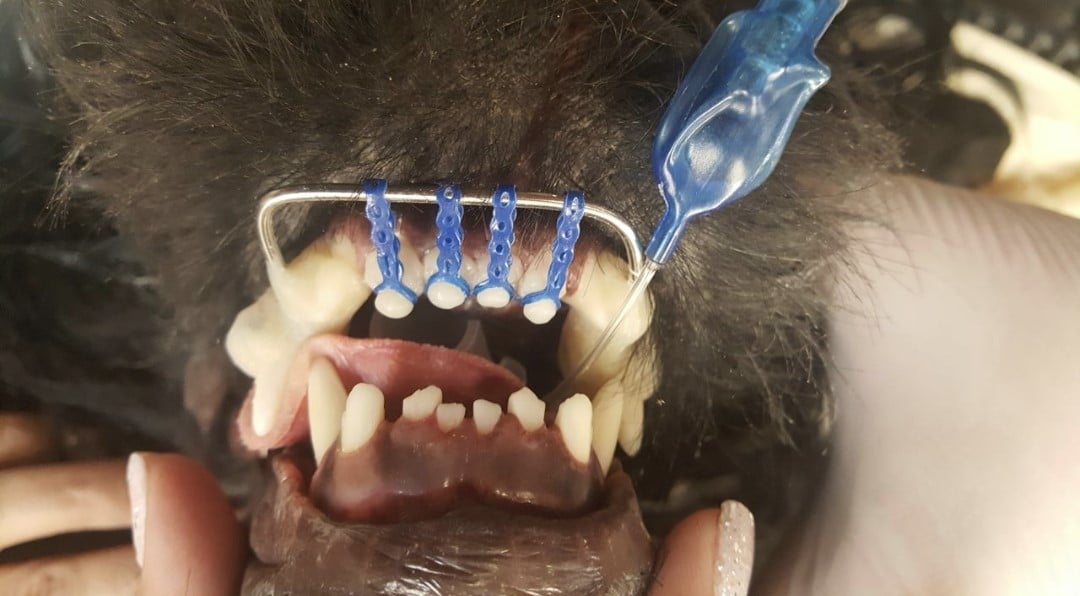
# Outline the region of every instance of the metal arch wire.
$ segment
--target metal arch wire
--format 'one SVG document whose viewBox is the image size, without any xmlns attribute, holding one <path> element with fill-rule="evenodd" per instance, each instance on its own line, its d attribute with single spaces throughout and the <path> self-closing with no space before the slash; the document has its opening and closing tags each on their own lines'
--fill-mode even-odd
<svg viewBox="0 0 1080 596">
<path fill-rule="evenodd" d="M 260 198 L 258 214 L 258 233 L 263 252 L 271 266 L 285 266 L 284 258 L 278 245 L 274 228 L 274 215 L 279 208 L 288 204 L 318 202 L 350 202 L 367 200 L 363 192 L 355 186 L 340 184 L 324 184 L 286 187 L 270 191 Z M 632 272 L 636 275 L 643 270 L 644 258 L 640 243 L 631 225 L 610 210 L 586 203 L 584 216 L 601 222 L 614 230 L 623 242 Z M 392 203 L 421 204 L 438 204 L 435 195 L 437 187 L 391 187 L 385 196 Z M 558 211 L 563 208 L 563 200 L 555 195 L 531 192 L 518 192 L 517 203 L 519 207 Z M 491 197 L 463 191 L 460 204 L 467 206 L 491 206 Z"/>
</svg>

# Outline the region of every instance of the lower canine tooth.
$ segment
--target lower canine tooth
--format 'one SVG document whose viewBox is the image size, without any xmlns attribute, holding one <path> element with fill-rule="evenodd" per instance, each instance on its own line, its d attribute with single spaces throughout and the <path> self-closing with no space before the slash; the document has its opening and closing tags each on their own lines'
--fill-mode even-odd
<svg viewBox="0 0 1080 596">
<path fill-rule="evenodd" d="M 444 432 L 448 432 L 458 427 L 464 419 L 467 410 L 463 404 L 449 403 L 445 403 L 437 406 L 435 411 L 438 427 Z"/>
<path fill-rule="evenodd" d="M 507 409 L 508 413 L 515 416 L 526 431 L 534 431 L 544 426 L 545 403 L 537 397 L 535 393 L 527 387 L 523 387 L 509 396 Z"/>
<path fill-rule="evenodd" d="M 555 424 L 559 429 L 565 445 L 572 456 L 584 465 L 589 462 L 592 439 L 593 407 L 588 397 L 579 393 L 566 400 L 560 405 L 555 418 Z"/>
<path fill-rule="evenodd" d="M 597 393 L 593 401 L 592 438 L 593 447 L 602 470 L 606 474 L 609 469 L 617 443 L 622 416 L 624 396 L 621 390 L 621 385 L 616 379 L 604 385 Z"/>
<path fill-rule="evenodd" d="M 324 454 L 337 439 L 341 430 L 342 415 L 345 408 L 347 395 L 346 390 L 339 378 L 336 369 L 326 358 L 317 358 L 312 362 L 308 380 L 307 400 L 310 435 L 316 463 L 321 462 Z"/>
<path fill-rule="evenodd" d="M 340 447 L 343 452 L 353 451 L 361 447 L 369 441 L 385 417 L 385 410 L 384 397 L 380 389 L 374 385 L 363 383 L 355 386 L 348 395 L 344 411 L 341 418 L 341 434 Z"/>
<path fill-rule="evenodd" d="M 473 402 L 473 419 L 479 434 L 484 435 L 488 434 L 492 431 L 502 415 L 502 409 L 498 404 L 482 399 L 478 399 Z"/>
<path fill-rule="evenodd" d="M 432 385 L 416 391 L 402 402 L 402 418 L 409 420 L 418 421 L 425 419 L 433 414 L 442 401 L 442 392 L 439 387 Z"/>
</svg>

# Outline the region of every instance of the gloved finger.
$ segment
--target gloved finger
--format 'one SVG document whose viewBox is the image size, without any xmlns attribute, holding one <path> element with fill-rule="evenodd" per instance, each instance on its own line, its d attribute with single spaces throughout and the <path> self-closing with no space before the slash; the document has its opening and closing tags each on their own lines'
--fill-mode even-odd
<svg viewBox="0 0 1080 596">
<path fill-rule="evenodd" d="M 138 580 L 138 570 L 130 545 L 75 555 L 40 559 L 0 566 L 0 594 L 11 596 L 131 596 L 137 594 Z"/>
<path fill-rule="evenodd" d="M 678 524 L 667 537 L 658 557 L 659 568 L 648 596 L 747 596 L 753 563 L 754 533 L 753 517 L 746 507 L 735 501 L 725 501 L 720 508 L 698 511 Z"/>
<path fill-rule="evenodd" d="M 160 596 L 199 594 L 203 596 L 231 596 L 238 593 L 246 556 L 244 535 L 232 509 L 213 476 L 195 461 L 179 455 L 138 453 L 129 458 L 128 480 L 131 493 L 133 538 L 136 557 L 143 567 L 141 583 L 142 593 Z"/>
<path fill-rule="evenodd" d="M 0 413 L 0 468 L 44 461 L 54 457 L 57 450 L 56 438 L 50 426 L 44 418 L 26 414 Z"/>
<path fill-rule="evenodd" d="M 90 462 L 60 463 L 16 468 L 0 471 L 0 549 L 32 540 L 78 531 L 120 529 L 128 526 L 130 522 L 128 497 L 125 489 L 123 461 L 95 461 Z"/>
</svg>

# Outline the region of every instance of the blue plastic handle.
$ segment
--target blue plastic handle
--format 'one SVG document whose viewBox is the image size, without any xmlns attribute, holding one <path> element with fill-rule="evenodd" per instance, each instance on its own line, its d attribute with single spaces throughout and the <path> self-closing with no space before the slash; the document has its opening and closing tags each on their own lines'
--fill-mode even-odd
<svg viewBox="0 0 1080 596">
<path fill-rule="evenodd" d="M 829 69 L 814 56 L 814 46 L 843 5 L 845 0 L 762 0 L 755 9 L 732 14 L 720 24 L 680 85 L 661 120 L 653 146 L 652 167 L 667 207 L 646 249 L 646 257 L 661 264 L 669 260 L 689 220 L 746 196 L 771 174 L 799 116 L 807 101 L 829 78 Z"/>
</svg>

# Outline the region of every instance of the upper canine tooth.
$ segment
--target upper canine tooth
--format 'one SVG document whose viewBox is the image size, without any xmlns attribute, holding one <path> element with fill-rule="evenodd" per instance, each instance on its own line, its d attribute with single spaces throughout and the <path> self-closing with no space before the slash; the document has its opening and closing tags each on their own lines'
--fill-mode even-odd
<svg viewBox="0 0 1080 596">
<path fill-rule="evenodd" d="M 341 431 L 342 415 L 345 409 L 347 394 L 334 366 L 327 359 L 320 357 L 313 360 L 309 373 L 307 395 L 307 401 L 310 436 L 316 463 L 321 462 L 324 454 L 337 439 Z"/>
<path fill-rule="evenodd" d="M 283 313 L 296 327 L 299 334 L 309 336 L 325 332 L 341 331 L 370 294 L 372 288 L 365 283 L 351 242 L 346 236 L 339 236 L 329 239 L 321 239 L 312 244 L 286 266 L 268 265 L 268 272 L 270 283 Z"/>
<path fill-rule="evenodd" d="M 482 399 L 478 399 L 474 401 L 472 406 L 474 423 L 479 434 L 484 435 L 488 434 L 492 431 L 502 415 L 502 409 L 498 404 Z"/>
<path fill-rule="evenodd" d="M 642 444 L 643 428 L 643 416 L 644 400 L 624 397 L 622 417 L 620 424 L 618 435 L 619 444 L 625 453 L 632 456 L 637 454 Z"/>
<path fill-rule="evenodd" d="M 619 434 L 623 410 L 624 397 L 621 384 L 618 380 L 612 380 L 605 384 L 597 393 L 593 401 L 592 436 L 593 447 L 602 470 L 606 475 L 612 461 Z"/>
<path fill-rule="evenodd" d="M 580 462 L 585 464 L 589 462 L 592 439 L 593 407 L 588 397 L 579 393 L 564 401 L 559 407 L 555 419 L 555 424 L 559 429 L 566 447 L 572 456 Z"/>
<path fill-rule="evenodd" d="M 507 411 L 518 419 L 522 427 L 527 431 L 533 431 L 541 428 L 544 424 L 545 403 L 537 397 L 535 393 L 526 386 L 510 395 L 508 400 Z"/>
<path fill-rule="evenodd" d="M 564 375 L 570 374 L 591 350 L 609 322 L 621 307 L 630 284 L 631 276 L 626 262 L 610 253 L 599 251 L 588 253 L 577 291 L 565 297 L 565 302 L 571 306 L 566 318 L 560 340 L 558 354 L 559 366 Z M 647 292 L 635 303 L 616 331 L 610 342 L 586 371 L 581 376 L 579 383 L 585 390 L 594 391 L 608 379 L 625 369 L 633 346 L 645 333 L 651 321 L 653 308 L 651 297 Z M 651 366 L 651 357 L 645 361 Z"/>
<path fill-rule="evenodd" d="M 416 391 L 411 395 L 403 400 L 402 405 L 402 418 L 415 421 L 419 421 L 431 416 L 442 401 L 442 390 L 436 386 L 432 385 Z"/>
<path fill-rule="evenodd" d="M 290 350 L 281 353 L 257 371 L 254 383 L 252 403 L 252 428 L 258 436 L 265 436 L 273 427 L 283 398 L 286 380 L 295 352 Z"/>
<path fill-rule="evenodd" d="M 225 348 L 234 364 L 250 377 L 254 377 L 259 370 L 284 352 L 291 351 L 297 342 L 290 333 L 273 292 L 267 291 L 255 302 L 240 312 L 236 317 L 225 338 Z"/>
<path fill-rule="evenodd" d="M 370 384 L 362 383 L 355 386 L 349 393 L 341 419 L 341 432 L 340 449 L 344 452 L 353 451 L 361 447 L 369 441 L 385 417 L 385 406 L 383 394 L 379 388 Z"/>
<path fill-rule="evenodd" d="M 467 410 L 463 404 L 453 403 L 444 403 L 438 405 L 435 411 L 438 427 L 444 432 L 448 432 L 459 426 L 463 421 Z"/>
</svg>

